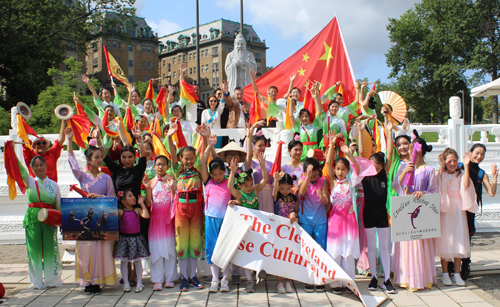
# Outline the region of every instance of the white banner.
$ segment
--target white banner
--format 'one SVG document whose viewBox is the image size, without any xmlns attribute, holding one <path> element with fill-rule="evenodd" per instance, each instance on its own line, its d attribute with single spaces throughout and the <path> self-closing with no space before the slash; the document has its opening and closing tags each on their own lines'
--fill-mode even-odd
<svg viewBox="0 0 500 307">
<path fill-rule="evenodd" d="M 440 237 L 441 236 L 440 221 L 440 196 L 437 192 L 436 194 L 424 194 L 420 199 L 415 199 L 413 195 L 403 196 L 391 197 L 391 237 L 393 242 L 406 241 Z"/>
<path fill-rule="evenodd" d="M 269 274 L 295 280 L 309 284 L 321 285 L 337 281 L 341 281 L 358 296 L 365 306 L 377 306 L 387 298 L 365 295 L 361 296 L 355 283 L 327 253 L 295 222 L 292 226 L 288 219 L 261 211 L 236 206 L 227 210 L 215 248 L 212 258 L 213 263 L 224 269 L 230 262 L 238 266 L 258 271 L 264 270 Z"/>
</svg>

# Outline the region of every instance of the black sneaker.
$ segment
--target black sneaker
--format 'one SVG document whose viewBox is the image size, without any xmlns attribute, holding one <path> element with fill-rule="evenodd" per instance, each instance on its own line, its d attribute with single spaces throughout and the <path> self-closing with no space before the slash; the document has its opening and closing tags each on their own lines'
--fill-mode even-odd
<svg viewBox="0 0 500 307">
<path fill-rule="evenodd" d="M 470 258 L 463 258 L 462 261 L 462 269 L 460 273 L 462 280 L 464 280 L 464 281 L 468 279 L 470 275 L 470 265 L 471 261 Z"/>
<path fill-rule="evenodd" d="M 180 291 L 184 292 L 189 291 L 189 287 L 188 280 L 186 278 L 182 278 L 181 281 L 180 287 Z"/>
<path fill-rule="evenodd" d="M 453 262 L 451 261 L 449 262 L 448 263 L 448 272 L 450 275 L 451 277 L 455 272 L 455 267 Z"/>
<path fill-rule="evenodd" d="M 202 283 L 198 280 L 196 276 L 194 277 L 189 279 L 188 282 L 189 285 L 197 289 L 203 289 L 204 287 Z"/>
<path fill-rule="evenodd" d="M 353 291 L 350 289 L 346 287 L 344 289 L 347 294 L 353 294 Z"/>
<path fill-rule="evenodd" d="M 315 286 L 315 290 L 318 292 L 325 292 L 325 285 L 318 285 L 320 286 Z"/>
<path fill-rule="evenodd" d="M 89 286 L 85 286 L 84 292 L 83 293 L 88 295 L 92 295 L 94 292 L 93 293 L 93 288 L 90 284 Z"/>
<path fill-rule="evenodd" d="M 368 289 L 371 291 L 376 291 L 378 288 L 378 279 L 375 277 L 374 276 L 371 280 L 370 285 L 369 283 Z"/>
<path fill-rule="evenodd" d="M 306 284 L 304 289 L 306 293 L 307 292 L 310 293 L 314 292 L 314 288 L 315 289 L 313 285 L 307 284 Z"/>
<path fill-rule="evenodd" d="M 102 289 L 101 289 L 100 285 L 92 285 L 93 290 L 93 294 L 98 295 L 100 295 L 102 293 Z"/>
<path fill-rule="evenodd" d="M 241 277 L 236 275 L 233 275 L 232 278 L 232 284 L 235 285 L 240 284 L 241 282 Z"/>
<path fill-rule="evenodd" d="M 383 286 L 384 284 L 384 288 L 386 292 L 386 293 L 391 294 L 395 294 L 396 292 L 396 291 L 390 279 L 388 279 L 384 282 Z"/>
</svg>

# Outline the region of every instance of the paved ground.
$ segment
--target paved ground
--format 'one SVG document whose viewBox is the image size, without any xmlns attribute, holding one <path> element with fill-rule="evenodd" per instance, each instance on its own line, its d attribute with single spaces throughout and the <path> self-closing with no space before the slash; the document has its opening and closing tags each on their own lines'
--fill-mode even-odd
<svg viewBox="0 0 500 307">
<path fill-rule="evenodd" d="M 273 306 L 277 305 L 296 306 L 362 306 L 359 300 L 353 295 L 334 295 L 330 292 L 322 293 L 305 293 L 301 283 L 295 283 L 295 293 L 285 294 L 275 294 L 276 282 L 273 278 L 257 286 L 256 293 L 248 294 L 244 291 L 245 281 L 239 286 L 232 286 L 231 292 L 210 294 L 207 289 L 180 293 L 178 287 L 158 292 L 153 292 L 149 278 L 144 278 L 145 290 L 141 293 L 123 293 L 121 286 L 104 288 L 102 295 L 97 296 L 85 295 L 74 281 L 74 265 L 65 265 L 63 273 L 64 287 L 45 290 L 35 290 L 28 288 L 29 284 L 27 261 L 20 256 L 24 245 L 2 245 L 0 249 L 0 280 L 7 288 L 7 301 L 1 305 L 12 306 L 68 306 L 72 307 L 83 306 L 173 306 Z M 436 306 L 440 307 L 455 306 L 473 307 L 492 306 L 500 306 L 500 249 L 497 244 L 500 239 L 500 234 L 481 234 L 474 239 L 473 250 L 472 276 L 466 283 L 467 287 L 443 286 L 438 276 L 438 284 L 431 290 L 422 290 L 414 293 L 398 288 L 398 294 L 386 295 L 382 290 L 371 292 L 367 290 L 369 280 L 361 278 L 355 280 L 362 294 L 382 296 L 389 298 L 380 306 Z"/>
</svg>

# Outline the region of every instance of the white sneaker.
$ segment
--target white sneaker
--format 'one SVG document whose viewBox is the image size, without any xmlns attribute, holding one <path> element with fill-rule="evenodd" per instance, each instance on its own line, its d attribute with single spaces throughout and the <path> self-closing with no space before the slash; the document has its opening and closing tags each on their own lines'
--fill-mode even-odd
<svg viewBox="0 0 500 307">
<path fill-rule="evenodd" d="M 294 291 L 294 289 L 291 284 L 290 281 L 286 281 L 285 285 L 285 289 L 287 293 L 293 293 Z"/>
<path fill-rule="evenodd" d="M 455 284 L 458 286 L 465 286 L 465 282 L 464 281 L 461 277 L 460 274 L 454 274 Z"/>
<path fill-rule="evenodd" d="M 254 293 L 255 291 L 255 283 L 252 281 L 247 281 L 246 287 L 245 291 L 248 293 Z"/>
<path fill-rule="evenodd" d="M 211 285 L 209 289 L 209 292 L 212 293 L 217 293 L 219 290 L 218 286 L 219 282 L 216 280 L 212 280 Z"/>
<path fill-rule="evenodd" d="M 286 293 L 285 286 L 284 288 L 283 282 L 278 282 L 277 285 L 277 293 L 283 294 Z"/>
<path fill-rule="evenodd" d="M 447 286 L 451 286 L 452 285 L 452 281 L 451 280 L 448 273 L 443 273 L 442 278 L 441 276 L 441 281 L 443 285 Z"/>
<path fill-rule="evenodd" d="M 221 281 L 221 285 L 220 290 L 222 292 L 229 292 L 230 290 L 230 288 L 228 284 L 230 282 L 225 278 L 224 277 Z"/>
</svg>

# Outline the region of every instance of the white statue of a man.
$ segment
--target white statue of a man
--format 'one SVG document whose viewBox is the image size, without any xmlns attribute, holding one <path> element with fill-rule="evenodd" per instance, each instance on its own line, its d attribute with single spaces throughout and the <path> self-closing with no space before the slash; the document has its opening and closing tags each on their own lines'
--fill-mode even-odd
<svg viewBox="0 0 500 307">
<path fill-rule="evenodd" d="M 234 44 L 234 50 L 227 55 L 225 67 L 225 71 L 227 76 L 228 86 L 229 91 L 233 97 L 234 91 L 236 87 L 244 87 L 251 83 L 250 70 L 253 69 L 257 72 L 257 66 L 254 55 L 246 49 L 246 42 L 244 36 L 240 34 L 238 34 L 235 39 Z"/>
</svg>

